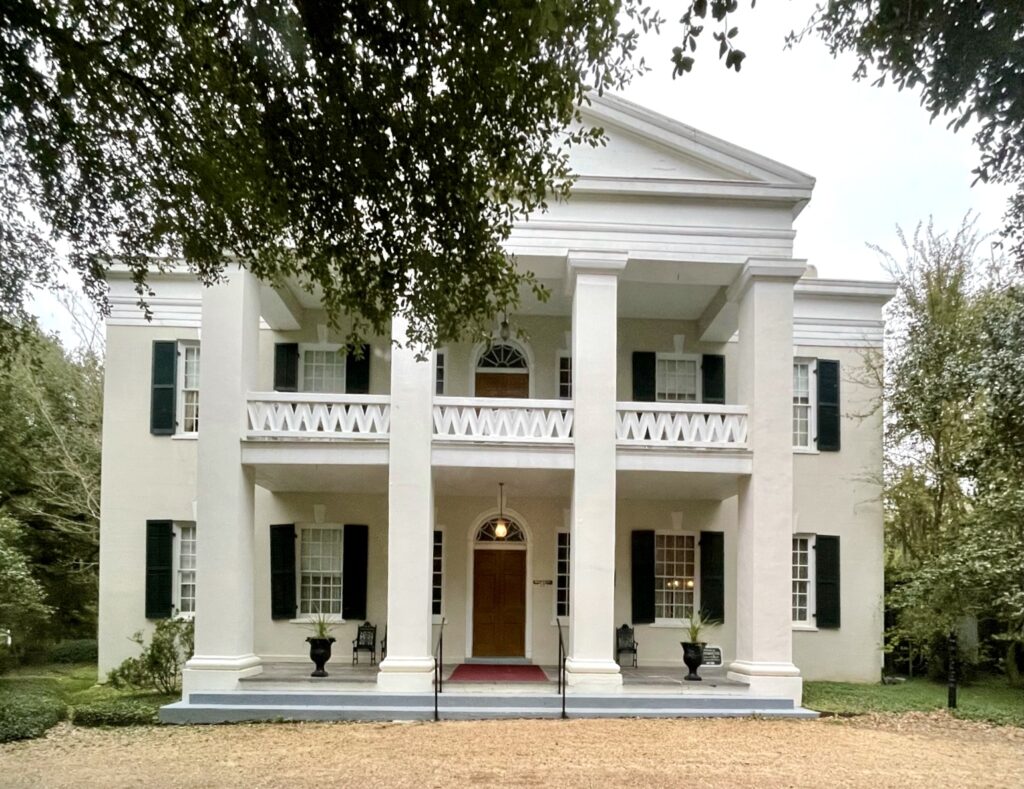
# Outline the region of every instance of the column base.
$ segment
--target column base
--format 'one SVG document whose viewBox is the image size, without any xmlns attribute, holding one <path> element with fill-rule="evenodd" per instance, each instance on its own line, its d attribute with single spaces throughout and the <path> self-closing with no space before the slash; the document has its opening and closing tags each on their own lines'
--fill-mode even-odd
<svg viewBox="0 0 1024 789">
<path fill-rule="evenodd" d="M 377 675 L 377 689 L 384 692 L 424 692 L 433 690 L 434 672 L 434 661 L 432 657 L 422 658 L 399 658 L 390 656 L 379 664 L 379 671 Z"/>
<path fill-rule="evenodd" d="M 576 659 L 570 657 L 566 659 L 566 684 L 575 691 L 585 691 L 589 690 L 606 691 L 613 690 L 622 686 L 622 677 L 619 666 L 615 661 Z"/>
<path fill-rule="evenodd" d="M 237 690 L 239 680 L 244 677 L 254 676 L 262 672 L 262 661 L 257 655 L 250 654 L 238 656 L 193 656 L 186 664 L 182 672 L 182 696 L 186 701 L 190 693 L 203 691 Z"/>
<path fill-rule="evenodd" d="M 802 702 L 802 679 L 799 669 L 792 663 L 758 662 L 751 661 L 735 661 L 728 666 L 727 678 L 749 686 L 751 696 L 788 698 L 793 700 L 794 705 L 800 706 Z"/>
</svg>

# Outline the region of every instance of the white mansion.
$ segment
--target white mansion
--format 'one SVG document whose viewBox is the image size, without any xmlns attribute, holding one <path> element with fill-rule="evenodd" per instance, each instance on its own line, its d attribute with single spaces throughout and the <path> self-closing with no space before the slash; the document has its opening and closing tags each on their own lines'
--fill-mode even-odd
<svg viewBox="0 0 1024 789">
<path fill-rule="evenodd" d="M 275 289 L 234 268 L 225 284 L 205 289 L 184 273 L 153 275 L 152 322 L 145 321 L 126 273 L 111 271 L 104 415 L 99 634 L 101 674 L 137 650 L 128 636 L 164 617 L 195 615 L 195 654 L 185 670 L 184 693 L 235 692 L 271 664 L 308 663 L 309 617 L 320 610 L 335 620 L 335 665 L 349 663 L 348 641 L 366 620 L 388 639 L 372 692 L 427 693 L 432 690 L 435 640 L 443 619 L 446 663 L 485 658 L 555 665 L 560 622 L 567 640 L 566 674 L 570 693 L 621 693 L 614 629 L 625 623 L 635 629 L 639 666 L 680 666 L 686 623 L 697 610 L 720 621 L 704 635 L 722 650 L 725 676 L 747 694 L 800 700 L 803 678 L 877 681 L 882 661 L 883 542 L 878 480 L 881 468 L 881 414 L 870 407 L 879 394 L 855 374 L 866 351 L 880 348 L 889 283 L 825 280 L 792 254 L 794 219 L 812 196 L 812 177 L 617 98 L 600 98 L 585 113 L 609 135 L 607 148 L 576 150 L 573 166 L 580 175 L 570 200 L 515 228 L 506 251 L 551 289 L 545 304 L 526 298 L 518 313 L 496 317 L 492 342 L 449 344 L 422 362 L 405 346 L 402 320 L 354 354 L 328 326 L 318 298 L 292 282 Z"/>
</svg>

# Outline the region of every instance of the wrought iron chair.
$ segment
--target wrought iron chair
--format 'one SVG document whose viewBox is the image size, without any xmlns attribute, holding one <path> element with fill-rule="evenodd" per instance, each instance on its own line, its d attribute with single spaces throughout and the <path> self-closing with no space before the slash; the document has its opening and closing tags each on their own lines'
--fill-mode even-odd
<svg viewBox="0 0 1024 789">
<path fill-rule="evenodd" d="M 618 662 L 622 665 L 620 658 L 622 653 L 632 654 L 632 667 L 637 668 L 637 651 L 638 643 L 634 638 L 634 629 L 626 624 L 616 629 L 616 638 L 617 648 L 616 657 Z"/>
<path fill-rule="evenodd" d="M 359 626 L 357 632 L 357 636 L 352 642 L 353 653 L 352 658 L 353 665 L 358 664 L 359 651 L 365 651 L 370 653 L 371 665 L 376 664 L 376 635 L 377 627 L 365 621 L 364 624 Z"/>
</svg>

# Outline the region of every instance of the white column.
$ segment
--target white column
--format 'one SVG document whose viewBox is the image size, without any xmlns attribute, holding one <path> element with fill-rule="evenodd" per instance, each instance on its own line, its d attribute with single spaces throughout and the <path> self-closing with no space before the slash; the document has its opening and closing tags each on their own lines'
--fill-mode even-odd
<svg viewBox="0 0 1024 789">
<path fill-rule="evenodd" d="M 617 370 L 617 280 L 627 261 L 626 253 L 569 251 L 568 276 L 573 288 L 572 349 L 574 414 L 574 478 L 571 513 L 570 592 L 570 644 L 566 663 L 568 684 L 576 688 L 619 686 L 623 682 L 614 655 L 614 592 L 616 497 L 616 440 L 615 417 Z"/>
<path fill-rule="evenodd" d="M 251 470 L 241 466 L 241 439 L 245 430 L 246 393 L 255 388 L 258 363 L 259 281 L 245 269 L 227 271 L 227 281 L 203 290 L 202 304 L 198 457 L 197 468 L 197 519 L 195 653 L 183 671 L 183 695 L 199 690 L 234 689 L 240 677 L 261 672 L 260 659 L 254 654 L 253 589 L 254 563 L 254 484 Z"/>
<path fill-rule="evenodd" d="M 391 691 L 413 691 L 430 690 L 433 678 L 431 588 L 431 565 L 434 512 L 431 457 L 434 368 L 429 355 L 425 361 L 418 361 L 407 343 L 405 318 L 394 317 L 391 334 L 401 347 L 393 347 L 391 361 L 388 550 L 388 656 L 381 662 L 377 682 L 379 689 Z"/>
<path fill-rule="evenodd" d="M 738 401 L 749 408 L 748 439 L 752 453 L 752 473 L 738 484 L 736 658 L 729 668 L 730 677 L 750 684 L 753 694 L 787 696 L 800 703 L 803 682 L 792 660 L 791 588 L 791 542 L 793 531 L 792 373 L 793 354 L 793 285 L 805 269 L 799 261 L 750 260 L 729 294 L 739 302 Z"/>
</svg>

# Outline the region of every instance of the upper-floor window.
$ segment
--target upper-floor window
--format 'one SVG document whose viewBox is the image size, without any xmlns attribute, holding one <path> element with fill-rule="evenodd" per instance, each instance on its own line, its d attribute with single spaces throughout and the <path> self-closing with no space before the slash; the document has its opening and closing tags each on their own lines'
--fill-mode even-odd
<svg viewBox="0 0 1024 789">
<path fill-rule="evenodd" d="M 814 365 L 813 360 L 803 359 L 796 359 L 793 365 L 793 418 L 792 433 L 793 447 L 812 449 L 814 438 Z"/>
<path fill-rule="evenodd" d="M 570 399 L 573 397 L 572 376 L 572 358 L 570 354 L 566 352 L 560 352 L 558 358 L 558 397 L 561 399 Z"/>
<path fill-rule="evenodd" d="M 435 394 L 442 396 L 446 394 L 447 386 L 447 350 L 440 349 L 435 352 Z"/>
<path fill-rule="evenodd" d="M 656 364 L 656 397 L 657 401 L 680 402 L 698 402 L 700 398 L 700 357 L 695 355 L 658 353 Z"/>
<path fill-rule="evenodd" d="M 200 347 L 198 343 L 182 342 L 179 346 L 180 371 L 179 388 L 181 393 L 178 420 L 179 432 L 190 434 L 197 433 L 199 428 L 199 391 Z"/>
<path fill-rule="evenodd" d="M 328 393 L 344 393 L 346 381 L 346 354 L 343 349 L 335 347 L 303 347 L 301 359 L 301 372 L 302 390 L 307 392 Z"/>
</svg>

